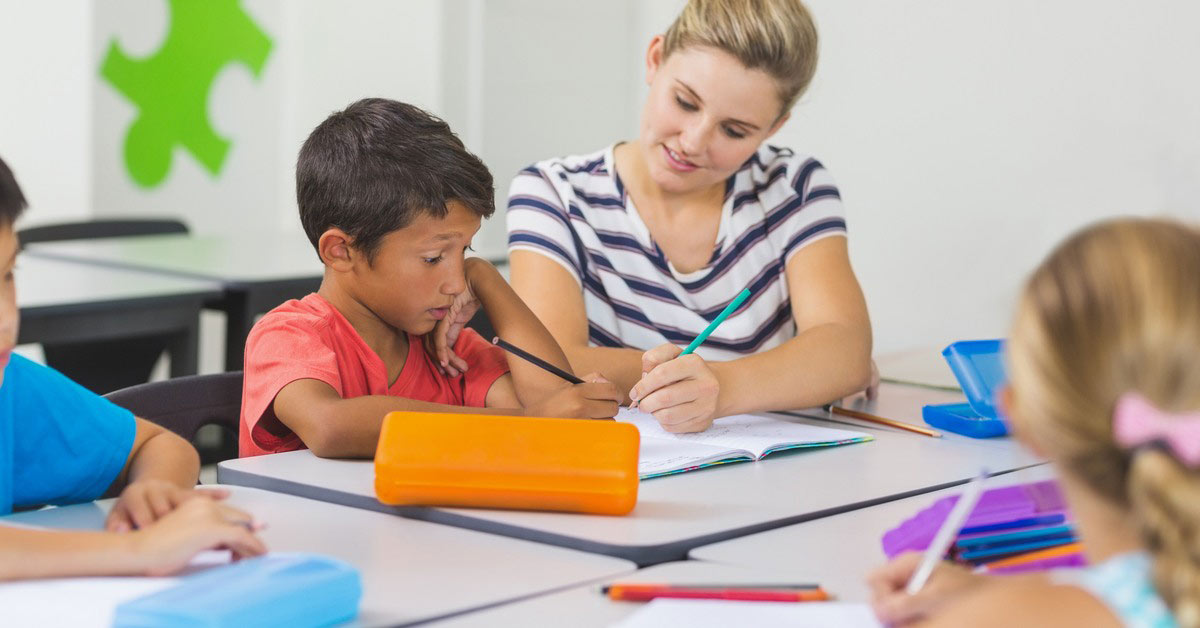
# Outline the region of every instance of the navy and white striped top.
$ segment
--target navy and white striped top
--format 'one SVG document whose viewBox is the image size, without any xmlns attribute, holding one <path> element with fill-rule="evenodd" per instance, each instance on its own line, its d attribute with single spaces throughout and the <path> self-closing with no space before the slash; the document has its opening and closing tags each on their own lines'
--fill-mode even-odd
<svg viewBox="0 0 1200 628">
<path fill-rule="evenodd" d="M 544 255 L 566 268 L 580 283 L 588 317 L 589 343 L 594 346 L 627 347 L 645 350 L 666 342 L 682 346 L 692 341 L 742 289 L 750 288 L 753 295 L 711 335 L 697 353 L 708 360 L 728 360 L 775 347 L 796 335 L 784 269 L 789 257 L 801 248 L 826 236 L 845 236 L 846 224 L 839 192 L 825 168 L 816 159 L 764 144 L 728 181 L 715 246 L 709 264 L 695 272 L 679 273 L 668 261 L 650 235 L 615 171 L 612 146 L 592 154 L 544 160 L 521 171 L 511 183 L 506 217 L 510 250 L 528 250 Z"/>
</svg>

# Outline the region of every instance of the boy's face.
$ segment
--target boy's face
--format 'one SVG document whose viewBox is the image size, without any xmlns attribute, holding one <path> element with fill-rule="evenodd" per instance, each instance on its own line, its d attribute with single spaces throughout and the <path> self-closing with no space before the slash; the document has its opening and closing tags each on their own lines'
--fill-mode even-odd
<svg viewBox="0 0 1200 628">
<path fill-rule="evenodd" d="M 18 241 L 13 229 L 11 225 L 0 228 L 0 286 L 0 384 L 3 384 L 3 372 L 8 363 L 17 338 L 19 315 L 15 295 L 14 267 L 18 250 Z"/>
<path fill-rule="evenodd" d="M 359 257 L 351 273 L 355 297 L 385 323 L 406 332 L 419 335 L 430 332 L 446 314 L 455 297 L 466 289 L 464 255 L 481 223 L 480 217 L 457 201 L 450 201 L 447 205 L 449 212 L 443 219 L 422 214 L 406 227 L 387 234 L 382 241 L 372 264 L 368 265 L 364 257 Z"/>
</svg>

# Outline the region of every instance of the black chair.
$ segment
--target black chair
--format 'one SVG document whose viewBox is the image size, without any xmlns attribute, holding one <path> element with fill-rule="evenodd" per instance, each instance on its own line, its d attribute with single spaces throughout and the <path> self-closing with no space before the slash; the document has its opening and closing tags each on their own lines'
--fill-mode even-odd
<svg viewBox="0 0 1200 628">
<path fill-rule="evenodd" d="M 188 376 L 162 381 L 141 384 L 109 393 L 104 397 L 116 404 L 179 435 L 193 444 L 202 445 L 194 442 L 201 428 L 211 424 L 221 428 L 220 447 L 198 446 L 203 464 L 209 464 L 236 457 L 243 381 L 243 371 L 216 374 Z"/>
<path fill-rule="evenodd" d="M 48 364 L 95 393 L 102 394 L 148 381 L 153 367 L 168 345 L 169 339 L 161 335 L 151 335 L 107 340 L 43 344 L 45 359 Z M 181 233 L 188 234 L 188 227 L 181 221 L 173 219 L 112 219 L 52 224 L 28 228 L 18 231 L 18 239 L 23 244 L 56 241 Z"/>
</svg>

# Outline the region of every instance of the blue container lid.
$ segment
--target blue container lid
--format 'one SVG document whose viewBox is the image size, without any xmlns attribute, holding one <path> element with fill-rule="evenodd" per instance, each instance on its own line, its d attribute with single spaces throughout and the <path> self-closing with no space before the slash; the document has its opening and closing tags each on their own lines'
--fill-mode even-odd
<svg viewBox="0 0 1200 628">
<path fill-rule="evenodd" d="M 1004 344 L 1002 340 L 955 341 L 942 352 L 975 413 L 983 417 L 995 419 L 999 418 L 999 411 L 996 405 L 996 395 L 1006 381 L 1006 377 L 1003 359 Z"/>
<path fill-rule="evenodd" d="M 1004 345 L 1002 340 L 958 341 L 945 348 L 943 354 L 966 396 L 969 403 L 927 405 L 922 408 L 922 416 L 927 423 L 938 428 L 976 438 L 987 438 L 1006 435 L 1008 431 L 1007 426 L 1000 417 L 996 399 L 996 394 L 1006 381 L 1003 359 Z"/>
</svg>

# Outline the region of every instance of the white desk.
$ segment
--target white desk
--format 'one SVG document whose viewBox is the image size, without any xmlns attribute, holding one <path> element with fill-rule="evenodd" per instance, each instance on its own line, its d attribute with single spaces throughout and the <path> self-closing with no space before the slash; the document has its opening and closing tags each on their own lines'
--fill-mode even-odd
<svg viewBox="0 0 1200 628">
<path fill-rule="evenodd" d="M 457 616 L 433 623 L 439 628 L 496 628 L 538 626 L 570 626 L 574 628 L 586 628 L 608 626 L 639 610 L 644 603 L 612 601 L 600 593 L 600 587 L 611 582 L 698 584 L 715 582 L 728 583 L 782 583 L 813 582 L 818 571 L 811 568 L 776 570 L 769 570 L 698 561 L 681 561 L 662 564 L 639 570 L 634 573 L 605 579 L 599 582 Z"/>
<path fill-rule="evenodd" d="M 1040 463 L 1009 439 L 982 441 L 951 435 L 940 439 L 864 424 L 859 428 L 875 436 L 874 442 L 773 454 L 761 462 L 732 464 L 641 482 L 637 507 L 630 515 L 619 517 L 558 513 L 449 508 L 390 507 L 377 502 L 373 487 L 374 473 L 371 461 L 327 460 L 302 451 L 224 461 L 217 466 L 219 482 L 274 490 L 341 504 L 630 559 L 643 566 L 684 558 L 691 548 L 963 483 L 985 466 L 997 473 Z M 823 425 L 829 423 L 809 418 L 789 417 L 792 421 Z"/>
<path fill-rule="evenodd" d="M 883 534 L 943 497 L 961 492 L 961 486 L 936 492 L 886 503 L 855 511 L 696 548 L 689 552 L 690 558 L 765 570 L 797 568 L 807 572 L 839 599 L 852 602 L 865 602 L 869 600 L 869 590 L 865 582 L 865 574 L 887 561 L 881 545 Z M 1053 478 L 1053 470 L 1048 464 L 993 478 L 985 485 L 985 489 L 1046 480 Z"/>
<path fill-rule="evenodd" d="M 391 516 L 242 487 L 229 487 L 234 493 L 228 502 L 269 523 L 261 536 L 271 550 L 313 552 L 333 556 L 356 566 L 362 574 L 364 587 L 359 623 L 363 625 L 397 625 L 433 619 L 632 572 L 636 567 L 626 561 Z M 17 514 L 2 520 L 58 528 L 99 529 L 113 499 L 100 502 Z"/>
</svg>

